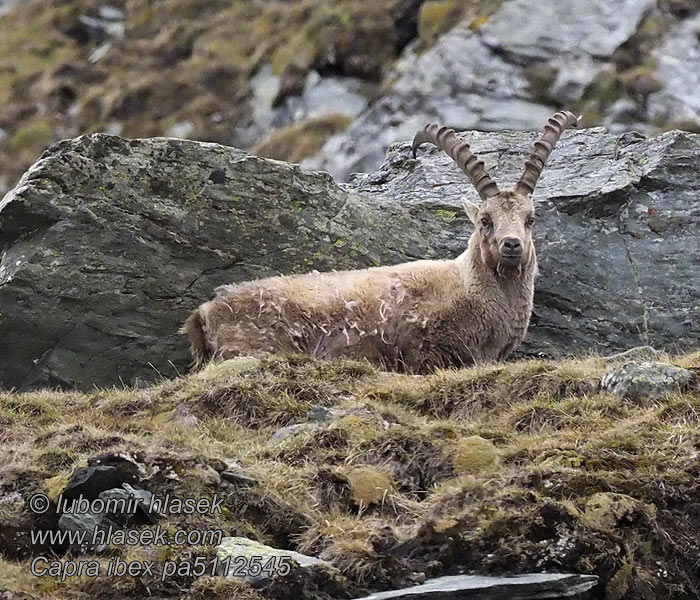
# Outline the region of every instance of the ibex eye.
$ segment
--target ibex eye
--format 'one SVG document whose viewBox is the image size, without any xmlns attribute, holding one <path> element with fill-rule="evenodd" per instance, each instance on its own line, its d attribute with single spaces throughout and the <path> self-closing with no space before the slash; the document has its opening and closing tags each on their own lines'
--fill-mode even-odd
<svg viewBox="0 0 700 600">
<path fill-rule="evenodd" d="M 527 218 L 526 223 L 527 226 L 531 226 L 533 225 L 535 220 L 534 217 L 531 216 Z"/>
<path fill-rule="evenodd" d="M 481 220 L 481 224 L 485 227 L 489 227 L 491 223 L 489 219 L 487 218 L 482 218 Z"/>
</svg>

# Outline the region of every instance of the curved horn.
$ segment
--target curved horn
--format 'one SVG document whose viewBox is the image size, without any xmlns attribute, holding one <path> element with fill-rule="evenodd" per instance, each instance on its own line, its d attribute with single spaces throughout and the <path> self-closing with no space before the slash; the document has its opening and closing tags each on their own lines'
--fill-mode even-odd
<svg viewBox="0 0 700 600">
<path fill-rule="evenodd" d="M 518 194 L 528 195 L 532 194 L 543 169 L 551 153 L 564 130 L 569 127 L 576 127 L 581 118 L 568 111 L 559 111 L 550 118 L 545 126 L 543 135 L 535 142 L 533 151 L 525 164 L 525 169 L 520 179 L 516 185 L 515 190 Z"/>
<path fill-rule="evenodd" d="M 432 143 L 449 155 L 470 179 L 483 201 L 499 193 L 498 187 L 485 169 L 483 161 L 479 160 L 470 150 L 468 143 L 459 139 L 455 134 L 454 130 L 435 124 L 428 124 L 414 136 L 412 147 L 414 159 L 420 145 L 426 142 Z"/>
</svg>

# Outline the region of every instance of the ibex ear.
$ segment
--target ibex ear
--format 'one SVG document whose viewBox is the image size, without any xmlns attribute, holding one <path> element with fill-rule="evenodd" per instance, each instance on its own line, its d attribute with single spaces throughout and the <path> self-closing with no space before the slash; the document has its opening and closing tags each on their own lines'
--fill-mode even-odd
<svg viewBox="0 0 700 600">
<path fill-rule="evenodd" d="M 469 218 L 475 226 L 478 224 L 478 217 L 479 205 L 474 203 L 467 200 L 463 200 L 465 210 Z"/>
</svg>

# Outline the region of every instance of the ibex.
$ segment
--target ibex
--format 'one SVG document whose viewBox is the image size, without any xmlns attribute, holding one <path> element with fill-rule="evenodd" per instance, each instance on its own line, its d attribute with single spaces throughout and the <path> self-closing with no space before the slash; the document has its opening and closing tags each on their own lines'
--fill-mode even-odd
<svg viewBox="0 0 700 600">
<path fill-rule="evenodd" d="M 198 367 L 210 359 L 221 359 L 263 351 L 286 351 L 306 353 L 321 358 L 341 357 L 364 358 L 386 369 L 422 373 L 437 367 L 460 366 L 503 359 L 517 347 L 526 333 L 531 315 L 537 262 L 532 236 L 535 213 L 531 196 L 543 168 L 564 129 L 577 125 L 578 119 L 566 110 L 552 115 L 525 165 L 523 174 L 513 190 L 500 191 L 480 161 L 451 129 L 431 123 L 416 134 L 412 146 L 414 159 L 419 146 L 428 141 L 447 153 L 466 174 L 482 199 L 479 205 L 464 200 L 466 212 L 475 227 L 465 252 L 453 260 L 426 260 L 359 270 L 274 277 L 218 287 L 215 298 L 196 309 L 186 321 L 181 331 L 189 337 L 194 365 Z"/>
</svg>

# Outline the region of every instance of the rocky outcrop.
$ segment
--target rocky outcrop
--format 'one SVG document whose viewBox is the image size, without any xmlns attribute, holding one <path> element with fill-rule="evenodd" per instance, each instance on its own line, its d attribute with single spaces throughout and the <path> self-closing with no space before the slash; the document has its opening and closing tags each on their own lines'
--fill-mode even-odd
<svg viewBox="0 0 700 600">
<path fill-rule="evenodd" d="M 389 144 L 409 138 L 424 123 L 434 121 L 465 130 L 533 129 L 541 127 L 555 106 L 582 111 L 587 126 L 604 124 L 619 133 L 635 128 L 649 135 L 665 125 L 694 131 L 700 124 L 697 72 L 698 49 L 697 38 L 698 19 L 681 10 L 679 18 L 657 7 L 653 0 L 626 0 L 612 4 L 606 0 L 583 3 L 572 0 L 545 0 L 534 7 L 532 0 L 507 0 L 487 22 L 463 23 L 442 37 L 432 48 L 422 53 L 408 50 L 395 68 L 394 81 L 386 93 L 344 131 L 330 138 L 319 154 L 301 163 L 308 167 L 325 169 L 344 181 L 351 173 L 373 171 L 381 162 Z"/>
<path fill-rule="evenodd" d="M 62 142 L 49 149 L 0 204 L 0 340 L 0 385 L 25 389 L 42 385 L 89 388 L 94 385 L 133 384 L 186 371 L 189 354 L 177 329 L 191 309 L 210 296 L 217 285 L 275 274 L 354 268 L 417 259 L 455 256 L 464 249 L 471 229 L 460 208 L 463 196 L 475 200 L 477 195 L 461 172 L 443 154 L 427 149 L 414 161 L 407 143 L 394 146 L 381 169 L 340 187 L 327 175 L 217 145 L 160 138 L 130 141 L 98 134 Z M 564 134 L 535 194 L 539 205 L 536 239 L 541 263 L 531 330 L 521 350 L 528 354 L 568 354 L 592 349 L 605 353 L 649 343 L 659 349 L 678 350 L 700 346 L 700 291 L 697 200 L 699 136 L 675 131 L 647 140 L 638 135 L 615 137 L 597 128 Z M 503 186 L 515 180 L 530 149 L 534 133 L 471 133 L 467 137 Z"/>
<path fill-rule="evenodd" d="M 396 233 L 383 232 L 386 215 L 373 203 L 339 188 L 326 173 L 305 173 L 298 167 L 252 156 L 231 147 L 168 139 L 131 141 L 102 134 L 59 143 L 47 151 L 0 204 L 0 338 L 4 342 L 0 360 L 0 381 L 3 387 L 120 385 L 186 372 L 189 356 L 182 338 L 177 332 L 185 316 L 220 284 L 274 274 L 361 266 L 404 260 L 403 243 L 419 254 L 428 252 L 428 241 L 417 229 L 407 236 L 398 233 L 409 229 L 410 219 L 396 210 Z"/>
</svg>

